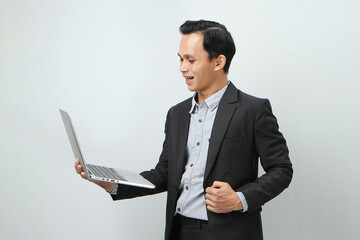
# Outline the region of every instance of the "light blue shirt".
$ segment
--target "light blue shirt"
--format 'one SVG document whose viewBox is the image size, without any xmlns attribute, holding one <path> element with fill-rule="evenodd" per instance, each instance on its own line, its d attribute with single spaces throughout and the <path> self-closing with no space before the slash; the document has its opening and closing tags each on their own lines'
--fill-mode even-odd
<svg viewBox="0 0 360 240">
<path fill-rule="evenodd" d="M 205 169 L 207 160 L 210 136 L 220 100 L 226 90 L 228 85 L 205 100 L 200 105 L 195 101 L 196 93 L 194 95 L 192 102 L 192 106 L 189 113 L 191 115 L 190 122 L 187 145 L 188 159 L 181 181 L 179 188 L 181 192 L 180 196 L 177 202 L 176 210 L 175 214 L 179 213 L 180 214 L 187 217 L 204 220 L 208 220 L 207 214 L 207 210 L 205 202 L 205 194 L 203 184 Z M 242 202 L 244 209 L 243 211 L 247 211 L 247 203 L 244 195 L 240 192 L 237 193 Z"/>
</svg>

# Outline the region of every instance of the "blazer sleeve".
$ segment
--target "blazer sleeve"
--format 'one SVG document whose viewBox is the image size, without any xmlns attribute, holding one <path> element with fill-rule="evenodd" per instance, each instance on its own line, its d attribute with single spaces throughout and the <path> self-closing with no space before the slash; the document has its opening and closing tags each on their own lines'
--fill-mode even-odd
<svg viewBox="0 0 360 240">
<path fill-rule="evenodd" d="M 155 194 L 163 192 L 167 190 L 168 170 L 168 147 L 169 125 L 169 119 L 171 108 L 167 115 L 165 126 L 165 139 L 163 143 L 163 147 L 162 152 L 160 156 L 159 161 L 154 169 L 140 173 L 141 175 L 157 187 L 154 189 L 149 189 L 137 187 L 126 185 L 118 184 L 118 188 L 116 196 L 111 194 L 112 200 L 117 200 L 133 198 L 142 196 Z"/>
<path fill-rule="evenodd" d="M 282 192 L 290 184 L 293 173 L 292 165 L 289 158 L 289 152 L 284 138 L 279 129 L 276 118 L 273 114 L 269 100 L 263 99 L 256 112 L 254 135 L 256 152 L 260 158 L 260 162 L 263 168 L 266 173 L 254 181 L 255 182 L 248 183 L 241 187 L 236 191 L 241 191 L 244 195 L 248 204 L 248 212 L 261 208 L 261 206 Z"/>
</svg>

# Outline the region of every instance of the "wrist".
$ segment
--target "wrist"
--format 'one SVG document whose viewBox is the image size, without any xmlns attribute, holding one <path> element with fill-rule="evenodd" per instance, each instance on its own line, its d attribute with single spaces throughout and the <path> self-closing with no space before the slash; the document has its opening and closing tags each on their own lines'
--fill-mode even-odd
<svg viewBox="0 0 360 240">
<path fill-rule="evenodd" d="M 108 193 L 111 193 L 114 189 L 116 184 L 112 183 L 108 183 L 110 184 L 108 186 L 104 188 Z"/>
<path fill-rule="evenodd" d="M 96 183 L 98 184 L 97 185 L 101 187 L 106 191 L 110 193 L 112 192 L 115 186 L 115 183 L 106 182 L 102 182 L 100 181 Z"/>
</svg>

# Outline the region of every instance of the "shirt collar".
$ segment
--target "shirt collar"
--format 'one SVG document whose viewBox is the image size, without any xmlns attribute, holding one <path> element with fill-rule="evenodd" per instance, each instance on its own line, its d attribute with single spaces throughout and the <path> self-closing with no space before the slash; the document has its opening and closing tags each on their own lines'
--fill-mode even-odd
<svg viewBox="0 0 360 240">
<path fill-rule="evenodd" d="M 215 93 L 205 100 L 203 102 L 201 105 L 206 104 L 211 111 L 214 111 L 218 106 L 220 101 L 228 86 L 230 82 L 229 80 L 227 84 L 227 85 L 220 90 Z M 197 107 L 198 109 L 200 106 L 197 102 L 197 92 L 195 92 L 192 98 L 192 106 L 189 112 L 190 114 L 195 113 Z"/>
</svg>

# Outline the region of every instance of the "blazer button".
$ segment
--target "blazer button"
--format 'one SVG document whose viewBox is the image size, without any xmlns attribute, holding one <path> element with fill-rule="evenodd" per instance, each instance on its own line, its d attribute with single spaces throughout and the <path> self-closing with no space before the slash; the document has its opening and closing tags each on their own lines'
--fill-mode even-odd
<svg viewBox="0 0 360 240">
<path fill-rule="evenodd" d="M 177 211 L 180 212 L 181 212 L 181 208 L 178 208 Z"/>
<path fill-rule="evenodd" d="M 190 164 L 190 167 L 193 167 L 193 164 Z"/>
<path fill-rule="evenodd" d="M 187 190 L 190 188 L 187 186 L 184 188 Z"/>
<path fill-rule="evenodd" d="M 196 145 L 199 146 L 200 146 L 200 142 L 197 142 Z"/>
</svg>

